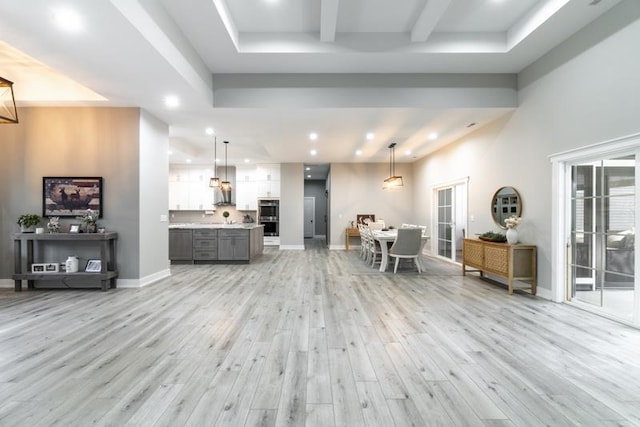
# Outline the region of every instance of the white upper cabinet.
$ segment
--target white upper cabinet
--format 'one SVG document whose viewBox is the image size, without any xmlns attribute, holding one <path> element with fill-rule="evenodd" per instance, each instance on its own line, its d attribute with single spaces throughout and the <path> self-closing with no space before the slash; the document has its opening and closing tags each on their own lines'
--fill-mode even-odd
<svg viewBox="0 0 640 427">
<path fill-rule="evenodd" d="M 235 190 L 236 202 L 236 210 L 257 210 L 257 197 L 256 170 L 255 166 L 236 166 L 236 186 Z"/>
<path fill-rule="evenodd" d="M 280 198 L 280 164 L 259 164 L 256 169 L 257 173 L 256 181 L 257 183 L 257 197 L 262 198 L 269 197 L 276 198 Z"/>
<path fill-rule="evenodd" d="M 213 209 L 213 190 L 209 186 L 209 179 L 212 175 L 212 168 L 206 168 L 170 167 L 169 176 L 169 210 L 209 210 Z"/>
</svg>

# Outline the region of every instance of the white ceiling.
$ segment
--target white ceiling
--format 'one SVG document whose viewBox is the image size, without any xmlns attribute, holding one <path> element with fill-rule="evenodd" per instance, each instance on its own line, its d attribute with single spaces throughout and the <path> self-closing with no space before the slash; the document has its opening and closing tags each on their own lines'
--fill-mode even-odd
<svg viewBox="0 0 640 427">
<path fill-rule="evenodd" d="M 381 0 L 71 0 L 0 0 L 0 75 L 14 82 L 18 105 L 77 105 L 140 106 L 170 125 L 172 162 L 212 163 L 213 139 L 205 134 L 205 128 L 214 127 L 219 142 L 229 140 L 229 165 L 250 162 L 299 162 L 313 164 L 336 162 L 388 162 L 388 143 L 397 142 L 396 161 L 404 162 L 416 159 L 517 108 L 516 74 L 620 1 L 616 0 Z M 77 11 L 82 28 L 75 32 L 58 29 L 53 20 L 61 6 Z M 164 106 L 163 99 L 170 94 L 180 97 L 181 106 L 172 110 Z M 309 132 L 318 132 L 317 141 L 309 141 Z M 368 131 L 376 135 L 370 142 L 364 138 Z M 440 136 L 434 141 L 428 137 L 434 131 Z"/>
</svg>

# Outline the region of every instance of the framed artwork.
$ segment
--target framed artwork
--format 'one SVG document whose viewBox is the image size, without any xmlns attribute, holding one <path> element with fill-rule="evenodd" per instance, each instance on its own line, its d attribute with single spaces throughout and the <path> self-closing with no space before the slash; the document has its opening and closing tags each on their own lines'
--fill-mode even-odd
<svg viewBox="0 0 640 427">
<path fill-rule="evenodd" d="M 357 214 L 357 224 L 364 224 L 370 222 L 375 222 L 375 214 Z"/>
<path fill-rule="evenodd" d="M 69 229 L 69 233 L 79 233 L 80 231 L 80 224 L 71 224 Z"/>
<path fill-rule="evenodd" d="M 101 219 L 103 210 L 102 188 L 103 182 L 102 177 L 43 177 L 43 217 L 49 217 L 53 216 L 64 217 L 77 217 L 82 215 L 88 209 L 92 209 Z"/>
<path fill-rule="evenodd" d="M 85 272 L 101 272 L 101 260 L 97 260 L 93 259 L 94 260 L 88 260 L 85 270 Z"/>
</svg>

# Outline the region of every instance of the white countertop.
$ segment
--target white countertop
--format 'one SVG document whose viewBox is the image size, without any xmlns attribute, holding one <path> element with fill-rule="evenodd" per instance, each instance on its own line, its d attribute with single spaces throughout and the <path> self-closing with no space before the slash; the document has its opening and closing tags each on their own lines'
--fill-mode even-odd
<svg viewBox="0 0 640 427">
<path fill-rule="evenodd" d="M 169 225 L 169 229 L 235 229 L 251 229 L 264 226 L 262 224 L 254 223 L 235 223 L 231 224 L 215 223 L 173 223 Z"/>
</svg>

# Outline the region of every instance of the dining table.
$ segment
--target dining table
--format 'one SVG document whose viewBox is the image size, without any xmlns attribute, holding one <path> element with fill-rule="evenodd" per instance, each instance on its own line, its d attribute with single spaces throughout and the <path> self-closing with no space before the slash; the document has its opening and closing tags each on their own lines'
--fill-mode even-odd
<svg viewBox="0 0 640 427">
<path fill-rule="evenodd" d="M 390 229 L 388 230 L 376 230 L 372 231 L 373 238 L 380 243 L 381 251 L 381 259 L 379 271 L 384 272 L 386 271 L 388 264 L 388 254 L 390 245 L 397 239 L 397 229 Z M 420 253 L 421 255 L 425 245 L 430 238 L 431 237 L 423 233 L 421 237 Z M 424 270 L 422 263 L 422 256 L 418 256 L 417 260 L 420 265 L 420 269 Z"/>
</svg>

